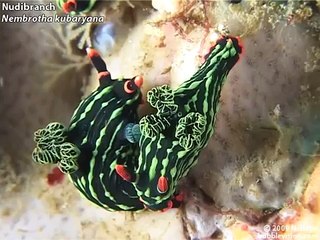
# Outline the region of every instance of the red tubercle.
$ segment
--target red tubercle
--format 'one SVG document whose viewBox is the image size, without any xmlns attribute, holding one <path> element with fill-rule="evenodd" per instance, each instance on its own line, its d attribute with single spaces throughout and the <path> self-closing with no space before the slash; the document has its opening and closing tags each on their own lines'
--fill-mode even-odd
<svg viewBox="0 0 320 240">
<path fill-rule="evenodd" d="M 89 58 L 98 57 L 101 55 L 94 49 L 92 48 L 86 48 L 86 51 Z"/>
<path fill-rule="evenodd" d="M 179 202 L 183 202 L 185 198 L 185 196 L 184 192 L 180 192 L 179 194 L 174 197 L 175 200 Z"/>
<path fill-rule="evenodd" d="M 62 5 L 62 10 L 65 11 L 63 12 L 67 14 L 71 12 L 76 10 L 77 8 L 77 1 L 75 0 L 69 0 Z"/>
<path fill-rule="evenodd" d="M 241 230 L 246 231 L 248 231 L 249 230 L 249 226 L 246 224 L 242 224 L 241 226 Z"/>
<path fill-rule="evenodd" d="M 173 207 L 173 203 L 170 199 L 167 204 L 167 208 L 162 209 L 162 210 L 159 211 L 164 212 L 165 212 L 169 210 Z"/>
<path fill-rule="evenodd" d="M 242 47 L 242 41 L 240 37 L 241 36 L 236 36 L 235 38 L 237 39 L 238 43 L 239 46 Z"/>
<path fill-rule="evenodd" d="M 160 193 L 164 193 L 168 191 L 168 181 L 164 176 L 160 176 L 162 177 L 159 177 L 157 185 L 157 188 Z"/>
<path fill-rule="evenodd" d="M 124 165 L 116 165 L 115 168 L 116 173 L 123 179 L 126 181 L 129 181 L 130 182 L 132 178 L 131 175 L 127 169 Z"/>
<path fill-rule="evenodd" d="M 237 39 L 238 43 L 238 45 L 241 49 L 241 53 L 239 53 L 239 55 L 244 54 L 244 50 L 242 38 L 241 40 L 240 36 L 236 36 L 235 38 Z"/>
<path fill-rule="evenodd" d="M 64 173 L 62 172 L 61 171 L 58 167 L 54 167 L 56 168 L 53 168 L 49 174 L 47 174 L 47 181 L 48 185 L 53 186 L 59 184 L 61 184 L 63 182 L 64 178 Z"/>
<path fill-rule="evenodd" d="M 242 57 L 243 55 L 244 57 L 244 49 L 242 39 L 241 40 L 240 36 L 235 36 L 237 37 L 233 37 L 237 40 L 238 47 L 239 45 L 240 50 L 238 54 L 239 58 L 238 57 L 237 63 L 239 62 Z"/>
</svg>

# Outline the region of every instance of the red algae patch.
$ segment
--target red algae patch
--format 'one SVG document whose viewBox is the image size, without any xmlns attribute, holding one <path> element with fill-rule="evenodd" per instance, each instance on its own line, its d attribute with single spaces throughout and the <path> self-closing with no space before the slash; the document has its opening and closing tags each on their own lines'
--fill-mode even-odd
<svg viewBox="0 0 320 240">
<path fill-rule="evenodd" d="M 62 173 L 58 167 L 54 167 L 51 172 L 47 175 L 47 181 L 48 185 L 53 186 L 59 184 L 61 184 L 63 182 L 64 178 L 64 173 Z"/>
</svg>

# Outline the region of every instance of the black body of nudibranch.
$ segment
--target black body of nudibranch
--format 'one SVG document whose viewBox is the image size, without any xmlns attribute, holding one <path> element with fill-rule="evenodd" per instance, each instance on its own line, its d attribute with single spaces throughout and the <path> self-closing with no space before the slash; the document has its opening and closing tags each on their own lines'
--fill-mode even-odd
<svg viewBox="0 0 320 240">
<path fill-rule="evenodd" d="M 182 177 L 186 176 L 192 166 L 196 164 L 199 155 L 201 151 L 207 144 L 213 133 L 216 116 L 218 109 L 221 90 L 224 83 L 229 72 L 236 63 L 242 50 L 238 42 L 238 38 L 228 37 L 221 37 L 206 56 L 205 61 L 194 75 L 175 90 L 173 90 L 168 86 L 155 87 L 148 92 L 147 99 L 151 106 L 157 109 L 157 113 L 143 117 L 139 122 L 141 133 L 139 144 L 140 148 L 140 152 L 138 164 L 138 168 L 136 172 L 137 180 L 134 184 L 142 202 L 150 209 L 155 210 L 159 210 L 169 208 L 176 205 L 176 190 L 177 184 Z"/>
<path fill-rule="evenodd" d="M 100 86 L 86 98 L 80 102 L 73 115 L 68 128 L 59 123 L 50 123 L 46 128 L 35 131 L 35 141 L 37 145 L 33 153 L 33 159 L 39 163 L 57 163 L 62 171 L 69 174 L 71 180 L 79 191 L 88 199 L 94 203 L 108 210 L 136 211 L 144 208 L 131 181 L 133 181 L 129 169 L 133 171 L 137 170 L 139 151 L 138 144 L 134 139 L 134 135 L 131 126 L 139 123 L 137 109 L 142 97 L 140 90 L 143 80 L 140 76 L 130 79 L 112 80 L 103 60 L 95 50 L 88 48 L 88 54 L 93 64 L 98 71 Z"/>
</svg>

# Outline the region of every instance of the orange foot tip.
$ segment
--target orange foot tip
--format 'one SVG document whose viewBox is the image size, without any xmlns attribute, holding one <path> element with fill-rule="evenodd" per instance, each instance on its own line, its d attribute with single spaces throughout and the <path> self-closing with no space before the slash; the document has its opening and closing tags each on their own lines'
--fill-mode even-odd
<svg viewBox="0 0 320 240">
<path fill-rule="evenodd" d="M 170 199 L 170 201 L 168 201 L 167 206 L 168 207 L 161 210 L 159 211 L 164 212 L 165 212 L 172 208 L 173 207 L 173 203 Z"/>
</svg>

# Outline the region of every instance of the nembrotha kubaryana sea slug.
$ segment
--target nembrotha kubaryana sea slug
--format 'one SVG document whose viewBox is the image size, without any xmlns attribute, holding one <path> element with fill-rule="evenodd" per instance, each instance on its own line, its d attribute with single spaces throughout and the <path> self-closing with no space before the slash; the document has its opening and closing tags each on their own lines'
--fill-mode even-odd
<svg viewBox="0 0 320 240">
<path fill-rule="evenodd" d="M 157 109 L 157 113 L 143 117 L 140 121 L 141 136 L 139 144 L 140 150 L 138 168 L 136 172 L 138 180 L 134 183 L 141 200 L 148 208 L 155 210 L 170 208 L 175 205 L 174 197 L 178 182 L 182 177 L 186 176 L 192 166 L 196 164 L 199 155 L 201 151 L 207 144 L 213 133 L 216 116 L 218 109 L 221 90 L 228 74 L 231 69 L 236 63 L 242 50 L 237 39 L 232 37 L 222 37 L 205 57 L 205 61 L 196 73 L 187 81 L 182 84 L 174 91 L 167 85 L 153 88 L 148 92 L 147 99 L 151 106 Z"/>
<path fill-rule="evenodd" d="M 143 80 L 140 76 L 130 79 L 122 79 L 112 80 L 110 74 L 107 70 L 105 63 L 96 51 L 92 49 L 88 49 L 88 54 L 93 64 L 98 71 L 100 84 L 98 88 L 85 99 L 80 102 L 71 119 L 69 127 L 66 129 L 61 123 L 50 123 L 46 128 L 35 131 L 35 139 L 37 146 L 33 153 L 33 159 L 39 163 L 57 163 L 62 172 L 69 174 L 71 180 L 80 192 L 88 199 L 96 204 L 109 210 L 135 210 L 144 209 L 143 205 L 138 199 L 134 186 L 130 183 L 126 181 L 116 173 L 116 164 L 126 165 L 131 169 L 135 169 L 138 156 L 138 144 L 128 141 L 126 137 L 127 127 L 138 122 L 137 108 L 141 101 L 141 94 L 140 90 Z"/>
<path fill-rule="evenodd" d="M 179 206 L 182 200 L 181 196 L 176 191 L 177 184 L 182 177 L 186 176 L 189 171 L 196 163 L 201 150 L 206 146 L 213 133 L 215 120 L 218 109 L 221 90 L 229 72 L 236 63 L 242 50 L 237 38 L 223 35 L 214 45 L 205 57 L 205 61 L 194 75 L 175 90 L 166 85 L 153 88 L 147 94 L 147 100 L 151 106 L 157 109 L 157 113 L 145 116 L 139 121 L 137 111 L 141 98 L 140 88 L 142 84 L 142 77 L 136 77 L 129 79 L 112 80 L 104 62 L 95 50 L 89 49 L 88 54 L 99 73 L 100 86 L 96 90 L 80 103 L 74 113 L 68 128 L 59 123 L 51 123 L 45 128 L 35 132 L 36 147 L 32 155 L 35 162 L 44 164 L 56 163 L 62 171 L 70 175 L 70 179 L 79 190 L 87 199 L 108 210 L 136 211 L 146 208 L 153 210 L 162 210 Z"/>
</svg>

